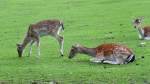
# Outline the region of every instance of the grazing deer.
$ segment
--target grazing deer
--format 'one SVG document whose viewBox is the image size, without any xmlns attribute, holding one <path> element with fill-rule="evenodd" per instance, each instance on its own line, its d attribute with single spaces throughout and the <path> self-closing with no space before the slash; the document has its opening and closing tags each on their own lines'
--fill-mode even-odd
<svg viewBox="0 0 150 84">
<path fill-rule="evenodd" d="M 150 26 L 141 27 L 143 26 L 141 26 L 142 18 L 138 18 L 136 19 L 135 19 L 133 23 L 134 27 L 135 28 L 136 28 L 139 34 L 139 38 L 142 40 L 146 39 L 144 40 L 150 40 Z"/>
<path fill-rule="evenodd" d="M 55 38 L 56 38 L 59 43 L 60 47 L 60 53 L 62 57 L 63 55 L 63 48 L 64 42 L 63 37 L 59 35 L 62 30 L 64 30 L 63 23 L 61 21 L 57 20 L 44 20 L 42 21 L 41 21 L 35 24 L 30 24 L 28 30 L 24 39 L 22 43 L 21 44 L 17 44 L 17 49 L 19 57 L 23 57 L 22 56 L 23 51 L 26 46 L 26 45 L 30 43 L 30 47 L 29 56 L 30 56 L 32 51 L 32 47 L 33 43 L 35 43 L 36 41 L 38 53 L 38 56 L 40 56 L 40 38 L 41 36 L 45 36 L 49 35 Z"/>
<path fill-rule="evenodd" d="M 112 64 L 126 64 L 134 61 L 135 60 L 135 56 L 131 50 L 131 49 L 128 48 L 122 45 L 110 43 L 111 44 L 103 44 L 95 48 L 88 48 L 78 44 L 77 45 L 73 45 L 70 51 L 69 57 L 70 59 L 74 57 L 77 53 L 86 54 L 92 57 L 94 58 L 90 59 L 90 61 L 95 62 L 105 63 Z"/>
</svg>

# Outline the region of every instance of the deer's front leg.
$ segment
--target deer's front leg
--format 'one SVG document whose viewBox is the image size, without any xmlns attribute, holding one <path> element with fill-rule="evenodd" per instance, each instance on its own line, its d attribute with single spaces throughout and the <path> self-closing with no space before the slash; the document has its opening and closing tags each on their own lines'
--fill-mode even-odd
<svg viewBox="0 0 150 84">
<path fill-rule="evenodd" d="M 119 62 L 110 60 L 106 60 L 104 61 L 103 62 L 103 63 L 114 64 L 121 64 Z"/>
<path fill-rule="evenodd" d="M 38 58 L 40 55 L 40 41 L 39 43 L 38 41 L 37 46 Z"/>
<path fill-rule="evenodd" d="M 34 41 L 31 41 L 30 46 L 29 52 L 28 56 L 31 56 L 32 50 L 32 46 L 34 43 Z"/>
<path fill-rule="evenodd" d="M 92 62 L 95 63 L 103 63 L 104 59 L 104 57 L 95 57 L 89 60 Z"/>
<path fill-rule="evenodd" d="M 37 49 L 37 55 L 39 58 L 40 54 L 40 41 L 39 37 L 36 37 L 36 41 Z"/>
<path fill-rule="evenodd" d="M 92 62 L 95 63 L 103 63 L 104 60 L 102 59 L 93 58 L 89 60 Z"/>
<path fill-rule="evenodd" d="M 60 53 L 62 57 L 64 55 L 63 51 L 64 53 L 64 40 L 62 36 L 57 36 L 57 39 L 59 43 L 60 49 Z"/>
<path fill-rule="evenodd" d="M 105 59 L 104 56 L 103 52 L 99 52 L 101 53 L 97 53 L 96 56 L 89 60 L 92 62 L 97 63 L 103 63 L 104 59 Z"/>
</svg>

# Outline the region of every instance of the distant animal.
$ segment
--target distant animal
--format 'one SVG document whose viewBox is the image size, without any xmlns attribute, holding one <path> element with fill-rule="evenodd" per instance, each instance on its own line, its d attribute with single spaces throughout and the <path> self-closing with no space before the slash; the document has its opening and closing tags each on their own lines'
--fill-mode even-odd
<svg viewBox="0 0 150 84">
<path fill-rule="evenodd" d="M 138 32 L 139 36 L 140 39 L 143 40 L 150 40 L 150 26 L 145 26 L 143 27 L 141 26 L 143 18 L 136 18 L 133 22 L 134 28 L 136 28 Z"/>
<path fill-rule="evenodd" d="M 40 56 L 40 37 L 42 36 L 46 36 L 48 35 L 54 37 L 59 42 L 60 48 L 60 53 L 62 57 L 63 55 L 63 53 L 64 49 L 63 51 L 64 41 L 63 36 L 60 36 L 60 32 L 63 30 L 64 30 L 63 22 L 59 20 L 44 20 L 39 22 L 38 22 L 34 24 L 30 24 L 28 30 L 24 39 L 22 43 L 18 44 L 17 45 L 17 49 L 19 57 L 23 57 L 22 56 L 24 50 L 28 43 L 29 45 L 30 43 L 29 57 L 31 54 L 32 50 L 32 46 L 35 42 L 36 43 L 38 52 L 37 56 Z"/>
<path fill-rule="evenodd" d="M 117 44 L 111 43 L 106 43 L 108 44 L 103 44 L 93 48 L 88 48 L 83 46 L 79 44 L 73 45 L 70 51 L 68 59 L 69 57 L 70 59 L 74 57 L 74 55 L 75 57 L 77 53 L 84 54 L 88 55 L 92 57 L 93 58 L 89 60 L 92 62 L 99 63 L 117 64 L 126 64 L 134 61 L 135 60 L 135 56 L 130 48 L 128 48 L 125 46 Z"/>
</svg>

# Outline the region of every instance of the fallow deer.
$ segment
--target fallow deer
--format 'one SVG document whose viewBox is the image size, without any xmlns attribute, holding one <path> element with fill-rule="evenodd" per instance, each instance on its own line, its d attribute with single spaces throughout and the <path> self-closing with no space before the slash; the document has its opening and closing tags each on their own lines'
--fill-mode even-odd
<svg viewBox="0 0 150 84">
<path fill-rule="evenodd" d="M 143 18 L 138 18 L 133 21 L 134 28 L 136 28 L 138 32 L 139 36 L 140 39 L 143 40 L 150 40 L 150 26 L 146 26 L 142 27 L 141 24 Z"/>
<path fill-rule="evenodd" d="M 22 43 L 21 44 L 17 44 L 17 49 L 19 57 L 22 57 L 23 51 L 25 49 L 26 45 L 30 43 L 30 47 L 29 56 L 31 55 L 32 49 L 32 44 L 36 42 L 37 46 L 38 54 L 39 57 L 40 55 L 40 37 L 43 36 L 48 36 L 48 35 L 53 37 L 56 38 L 59 43 L 60 47 L 60 53 L 62 57 L 63 55 L 63 49 L 64 41 L 63 36 L 60 36 L 60 32 L 63 30 L 64 30 L 63 22 L 58 20 L 45 20 L 38 22 L 34 24 L 30 24 L 28 30 L 24 39 Z"/>
<path fill-rule="evenodd" d="M 70 51 L 68 59 L 69 57 L 70 59 L 74 57 L 77 53 L 84 54 L 86 54 L 92 57 L 92 59 L 90 59 L 90 61 L 98 63 L 100 62 L 101 63 L 116 64 L 126 64 L 134 61 L 135 60 L 135 56 L 130 48 L 128 48 L 125 46 L 117 44 L 109 43 L 107 44 L 103 44 L 93 48 L 88 48 L 83 46 L 79 44 L 73 45 Z"/>
</svg>

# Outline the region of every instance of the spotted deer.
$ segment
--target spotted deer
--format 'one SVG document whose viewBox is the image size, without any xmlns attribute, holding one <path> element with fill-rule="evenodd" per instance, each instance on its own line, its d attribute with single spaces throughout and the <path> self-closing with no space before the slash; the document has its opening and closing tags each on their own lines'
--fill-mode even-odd
<svg viewBox="0 0 150 84">
<path fill-rule="evenodd" d="M 40 37 L 45 36 L 49 36 L 47 35 L 54 37 L 56 39 L 57 39 L 58 42 L 60 46 L 60 53 L 62 57 L 63 55 L 63 49 L 64 41 L 63 36 L 60 35 L 60 33 L 63 29 L 64 30 L 63 22 L 58 20 L 45 20 L 38 22 L 34 24 L 30 24 L 28 30 L 24 39 L 22 43 L 18 44 L 17 45 L 17 49 L 19 57 L 22 57 L 23 52 L 25 48 L 27 45 L 28 44 L 30 44 L 29 55 L 30 57 L 32 50 L 32 46 L 35 42 L 37 46 L 38 55 L 36 56 L 40 56 Z"/>
<path fill-rule="evenodd" d="M 107 44 L 103 44 L 93 48 L 88 48 L 83 46 L 79 44 L 73 45 L 70 51 L 69 56 L 70 59 L 74 57 L 77 53 L 84 54 L 88 55 L 92 57 L 93 58 L 89 60 L 92 62 L 101 63 L 116 64 L 126 64 L 134 61 L 135 60 L 135 56 L 132 51 L 132 50 L 128 48 L 125 46 L 117 44 L 109 43 Z"/>
<path fill-rule="evenodd" d="M 140 39 L 143 40 L 150 40 L 150 26 L 146 26 L 142 27 L 141 25 L 142 21 L 143 18 L 138 18 L 133 21 L 134 28 L 136 28 L 138 32 L 139 36 Z"/>
</svg>

